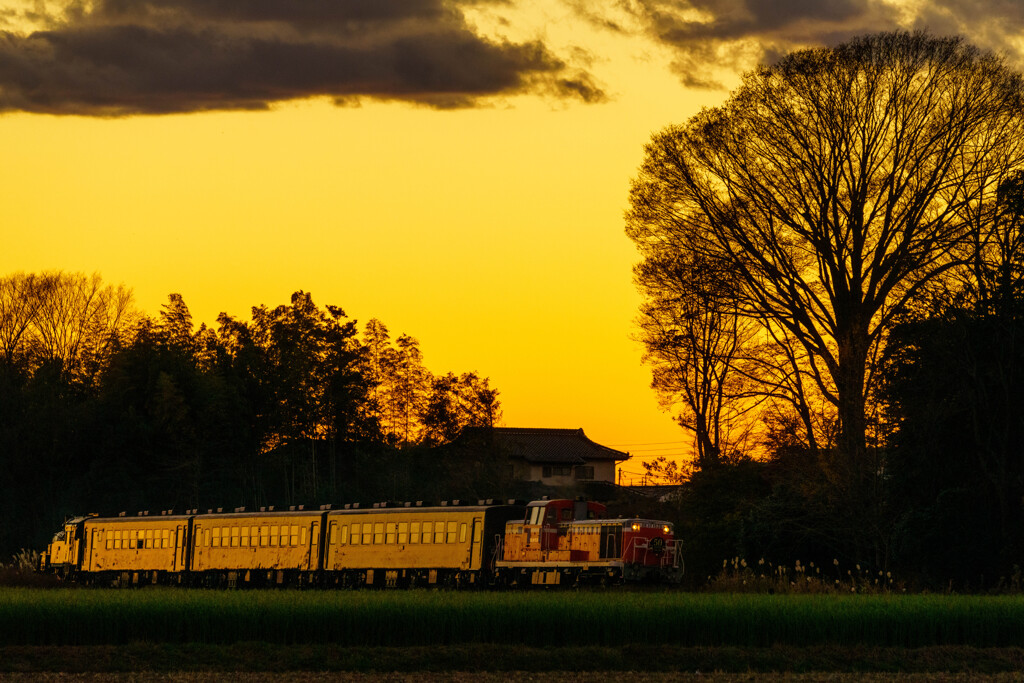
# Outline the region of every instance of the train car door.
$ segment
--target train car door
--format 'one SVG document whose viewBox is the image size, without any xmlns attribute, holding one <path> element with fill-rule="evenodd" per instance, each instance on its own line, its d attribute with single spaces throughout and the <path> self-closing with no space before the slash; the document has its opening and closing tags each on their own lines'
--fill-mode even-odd
<svg viewBox="0 0 1024 683">
<path fill-rule="evenodd" d="M 314 521 L 311 525 L 306 570 L 314 570 L 319 568 L 318 550 L 319 548 L 319 529 L 320 525 L 319 521 Z"/>
<path fill-rule="evenodd" d="M 90 531 L 87 551 L 88 555 L 84 567 L 88 571 L 93 571 L 92 560 L 93 551 L 97 541 L 97 529 L 91 529 Z"/>
<path fill-rule="evenodd" d="M 183 528 L 179 524 L 174 531 L 174 551 L 172 557 L 172 562 L 171 567 L 172 571 L 179 571 L 182 559 L 183 533 Z"/>
<path fill-rule="evenodd" d="M 482 520 L 479 518 L 473 518 L 472 531 L 469 558 L 469 567 L 475 569 L 482 568 L 482 561 L 479 557 L 481 551 L 480 549 L 482 537 Z"/>
</svg>

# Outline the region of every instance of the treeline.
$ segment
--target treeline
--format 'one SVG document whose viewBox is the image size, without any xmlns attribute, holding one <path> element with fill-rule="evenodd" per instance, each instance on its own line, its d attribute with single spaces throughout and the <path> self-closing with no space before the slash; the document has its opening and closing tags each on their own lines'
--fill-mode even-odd
<svg viewBox="0 0 1024 683">
<path fill-rule="evenodd" d="M 337 306 L 318 307 L 307 292 L 297 291 L 286 305 L 253 307 L 249 321 L 221 313 L 215 327 L 196 325 L 182 296 L 173 293 L 155 318 L 135 310 L 130 289 L 103 283 L 101 276 L 51 272 L 36 274 L 17 273 L 0 278 L 0 555 L 5 556 L 23 547 L 39 547 L 69 514 L 198 508 L 386 500 L 398 497 L 471 497 L 479 487 L 492 491 L 505 470 L 467 458 L 441 456 L 465 426 L 493 426 L 502 417 L 498 391 L 475 372 L 435 375 L 426 368 L 418 342 L 406 334 L 393 339 L 383 322 L 371 320 L 361 329 Z"/>
<path fill-rule="evenodd" d="M 684 482 L 676 510 L 689 544 L 688 566 L 699 579 L 718 571 L 724 559 L 871 568 L 923 587 L 982 588 L 1020 576 L 1024 562 L 1024 151 L 1024 78 L 1001 59 L 955 39 L 899 32 L 864 36 L 830 49 L 801 50 L 747 75 L 726 103 L 654 135 L 632 191 L 626 230 L 644 257 L 634 273 L 644 299 L 639 323 L 655 391 L 694 439 L 695 469 L 683 473 L 664 462 L 650 464 L 656 473 Z"/>
</svg>

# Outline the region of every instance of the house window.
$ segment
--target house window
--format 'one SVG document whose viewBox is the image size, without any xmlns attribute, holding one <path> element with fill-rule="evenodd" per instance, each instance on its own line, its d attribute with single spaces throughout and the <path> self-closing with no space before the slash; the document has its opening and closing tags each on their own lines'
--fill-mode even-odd
<svg viewBox="0 0 1024 683">
<path fill-rule="evenodd" d="M 574 475 L 576 479 L 587 480 L 594 480 L 594 466 L 576 466 Z"/>
<path fill-rule="evenodd" d="M 543 466 L 542 475 L 545 478 L 561 476 L 570 476 L 572 473 L 572 466 L 552 466 Z"/>
</svg>

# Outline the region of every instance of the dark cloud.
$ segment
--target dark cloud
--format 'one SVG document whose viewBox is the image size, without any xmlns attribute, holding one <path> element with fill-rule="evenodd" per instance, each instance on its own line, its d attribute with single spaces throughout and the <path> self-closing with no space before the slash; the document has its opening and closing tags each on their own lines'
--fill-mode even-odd
<svg viewBox="0 0 1024 683">
<path fill-rule="evenodd" d="M 475 33 L 457 9 L 441 0 L 99 0 L 86 7 L 72 2 L 61 15 L 48 17 L 48 28 L 29 34 L 0 31 L 0 110 L 108 116 L 236 109 L 265 109 L 275 102 L 324 95 L 342 104 L 365 98 L 409 101 L 439 108 L 472 106 L 488 96 L 529 92 L 598 102 L 605 96 L 587 72 L 566 63 L 540 42 L 515 43 L 491 40 Z"/>
<path fill-rule="evenodd" d="M 673 48 L 676 55 L 674 66 L 684 84 L 696 87 L 719 87 L 714 75 L 718 69 L 747 69 L 759 62 L 770 62 L 797 48 L 818 45 L 834 45 L 860 34 L 897 28 L 924 28 L 937 35 L 959 34 L 980 47 L 1001 51 L 1017 62 L 1021 59 L 1014 43 L 1024 28 L 1024 3 L 1019 0 L 926 0 L 909 14 L 882 0 L 634 0 L 626 5 L 652 38 Z"/>
</svg>

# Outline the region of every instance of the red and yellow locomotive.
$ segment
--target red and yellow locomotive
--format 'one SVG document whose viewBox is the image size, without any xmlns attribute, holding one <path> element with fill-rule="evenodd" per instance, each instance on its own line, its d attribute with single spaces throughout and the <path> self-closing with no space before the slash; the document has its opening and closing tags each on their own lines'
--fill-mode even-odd
<svg viewBox="0 0 1024 683">
<path fill-rule="evenodd" d="M 672 525 L 668 522 L 636 518 L 606 519 L 606 506 L 593 502 L 566 500 L 542 500 L 529 503 L 524 521 L 509 522 L 506 527 L 500 561 L 496 561 L 495 574 L 497 581 L 508 583 L 525 582 L 544 585 L 590 581 L 608 582 L 649 580 L 675 582 L 681 580 L 683 569 L 680 544 L 675 539 Z"/>
<path fill-rule="evenodd" d="M 227 585 L 413 586 L 418 585 L 478 586 L 562 585 L 589 582 L 679 581 L 683 570 L 680 546 L 667 522 L 634 518 L 606 519 L 603 504 L 569 500 L 540 500 L 528 504 L 484 502 L 466 506 L 454 501 L 437 506 L 376 504 L 371 509 L 347 504 L 343 509 L 246 511 L 197 513 L 102 517 L 92 515 L 68 520 L 42 555 L 41 569 L 84 583 L 123 585 L 162 583 L 186 585 Z"/>
</svg>

